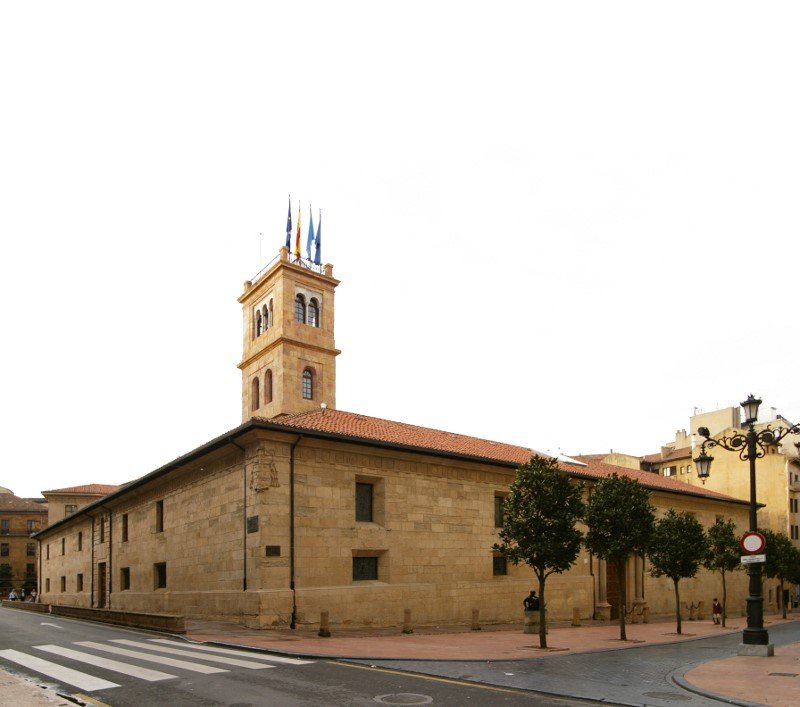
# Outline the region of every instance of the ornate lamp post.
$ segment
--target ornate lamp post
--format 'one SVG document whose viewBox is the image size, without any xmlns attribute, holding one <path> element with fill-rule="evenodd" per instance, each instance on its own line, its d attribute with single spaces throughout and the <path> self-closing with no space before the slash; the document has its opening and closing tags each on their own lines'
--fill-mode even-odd
<svg viewBox="0 0 800 707">
<path fill-rule="evenodd" d="M 765 429 L 756 432 L 755 425 L 761 400 L 750 394 L 741 405 L 745 413 L 746 432 L 738 432 L 730 436 L 711 438 L 708 428 L 700 427 L 698 432 L 704 439 L 699 456 L 694 459 L 699 477 L 704 481 L 709 476 L 712 457 L 706 453 L 706 448 L 720 447 L 725 450 L 737 452 L 741 460 L 749 461 L 750 485 L 749 530 L 753 532 L 757 531 L 756 476 L 756 459 L 765 456 L 768 447 L 778 444 L 786 435 L 800 433 L 800 425 L 794 425 L 788 428 L 780 427 L 773 429 L 768 424 Z M 761 583 L 762 567 L 761 563 L 748 564 L 749 586 L 749 595 L 747 599 L 747 626 L 743 631 L 743 649 L 740 654 L 768 656 L 774 654 L 767 631 L 763 625 L 763 600 Z"/>
</svg>

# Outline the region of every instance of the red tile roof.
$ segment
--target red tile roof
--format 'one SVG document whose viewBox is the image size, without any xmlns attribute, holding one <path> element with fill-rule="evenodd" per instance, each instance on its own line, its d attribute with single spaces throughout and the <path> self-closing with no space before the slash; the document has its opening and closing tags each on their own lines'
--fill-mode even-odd
<svg viewBox="0 0 800 707">
<path fill-rule="evenodd" d="M 16 496 L 11 493 L 0 493 L 0 510 L 8 512 L 18 511 L 21 512 L 39 512 L 45 514 L 47 513 L 47 504 L 44 502 L 39 502 L 32 499 L 24 499 Z"/>
<path fill-rule="evenodd" d="M 41 492 L 44 494 L 72 494 L 105 495 L 111 493 L 119 488 L 119 485 L 94 484 L 89 484 L 87 485 L 77 486 L 50 490 Z"/>
<path fill-rule="evenodd" d="M 400 445 L 518 465 L 529 461 L 532 455 L 549 456 L 531 448 L 518 446 L 402 423 L 331 409 L 326 409 L 262 420 L 268 423 L 294 429 L 321 432 L 395 445 Z M 585 465 L 560 462 L 560 467 L 576 477 L 599 479 L 615 473 L 635 479 L 648 489 L 673 492 L 731 501 L 732 497 L 655 474 L 605 463 L 591 455 L 579 458 Z"/>
<path fill-rule="evenodd" d="M 643 456 L 642 459 L 647 462 L 653 462 L 655 463 L 665 461 L 669 461 L 677 459 L 690 458 L 692 453 L 691 447 L 683 447 L 685 448 L 674 449 L 664 456 L 660 453 L 651 454 Z"/>
</svg>

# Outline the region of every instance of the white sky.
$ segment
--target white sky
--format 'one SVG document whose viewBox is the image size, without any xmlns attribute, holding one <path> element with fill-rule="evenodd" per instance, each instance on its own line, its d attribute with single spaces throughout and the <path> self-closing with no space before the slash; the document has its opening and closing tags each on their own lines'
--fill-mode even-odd
<svg viewBox="0 0 800 707">
<path fill-rule="evenodd" d="M 697 407 L 707 410 L 736 404 L 752 391 L 791 420 L 798 420 L 798 194 L 800 190 L 799 6 L 796 2 L 252 3 L 163 2 L 3 3 L 0 13 L 0 192 L 3 450 L 0 483 L 21 495 L 82 483 L 120 483 L 142 475 L 240 424 L 241 285 L 275 255 L 284 239 L 287 194 L 303 205 L 304 240 L 309 201 L 323 212 L 323 258 L 342 282 L 336 293 L 337 408 L 566 453 L 658 451 Z"/>
</svg>

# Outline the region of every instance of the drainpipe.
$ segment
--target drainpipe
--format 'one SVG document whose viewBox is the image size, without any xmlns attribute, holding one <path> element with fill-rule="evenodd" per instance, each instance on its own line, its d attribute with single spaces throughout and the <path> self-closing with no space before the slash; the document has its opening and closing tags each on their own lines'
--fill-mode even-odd
<svg viewBox="0 0 800 707">
<path fill-rule="evenodd" d="M 247 537 L 247 486 L 246 457 L 245 448 L 236 443 L 230 436 L 227 441 L 241 451 L 243 455 L 243 535 L 242 556 L 243 564 L 242 587 L 242 591 L 247 591 L 247 547 L 246 543 Z"/>
<path fill-rule="evenodd" d="M 39 569 L 37 577 L 37 597 L 38 601 L 41 601 L 42 575 L 42 543 L 40 539 L 37 539 L 38 545 L 38 561 Z"/>
<path fill-rule="evenodd" d="M 299 435 L 295 442 L 291 445 L 290 452 L 290 589 L 292 593 L 292 610 L 290 626 L 291 629 L 296 629 L 297 611 L 295 579 L 295 480 L 294 472 L 295 466 L 295 449 L 302 439 L 304 435 Z"/>
<path fill-rule="evenodd" d="M 94 552 L 95 523 L 95 519 L 94 515 L 91 515 L 91 536 L 90 540 L 91 548 L 91 567 L 90 578 L 91 576 L 90 585 L 91 583 L 90 590 L 91 594 L 90 607 L 95 607 L 94 576 L 95 569 Z"/>
<path fill-rule="evenodd" d="M 107 607 L 105 608 L 111 609 L 111 598 L 113 586 L 113 565 L 112 561 L 113 535 L 113 513 L 111 509 L 105 506 L 100 506 L 101 509 L 108 511 L 109 516 L 108 539 L 109 546 L 108 551 L 108 569 L 107 580 L 108 584 L 107 601 Z"/>
</svg>

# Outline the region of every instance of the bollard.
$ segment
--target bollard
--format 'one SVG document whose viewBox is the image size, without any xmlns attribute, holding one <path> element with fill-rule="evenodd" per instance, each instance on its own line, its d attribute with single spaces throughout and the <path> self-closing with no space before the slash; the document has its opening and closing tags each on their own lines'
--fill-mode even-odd
<svg viewBox="0 0 800 707">
<path fill-rule="evenodd" d="M 472 622 L 471 629 L 475 631 L 482 630 L 479 622 L 479 609 L 472 609 Z"/>
<path fill-rule="evenodd" d="M 650 615 L 649 607 L 645 605 L 642 610 L 642 623 L 644 624 L 648 624 L 649 622 L 649 613 Z"/>
<path fill-rule="evenodd" d="M 526 610 L 524 613 L 524 617 L 523 632 L 526 634 L 539 634 L 539 610 L 531 611 Z"/>
<path fill-rule="evenodd" d="M 413 633 L 413 628 L 411 622 L 411 609 L 404 609 L 404 616 L 402 632 L 404 634 L 409 634 Z"/>
<path fill-rule="evenodd" d="M 317 636 L 324 637 L 330 637 L 331 635 L 329 628 L 329 611 L 322 611 L 320 615 L 320 628 Z"/>
<path fill-rule="evenodd" d="M 574 627 L 578 627 L 581 626 L 581 622 L 580 609 L 576 608 L 573 608 L 572 615 L 572 621 L 571 625 Z"/>
</svg>

